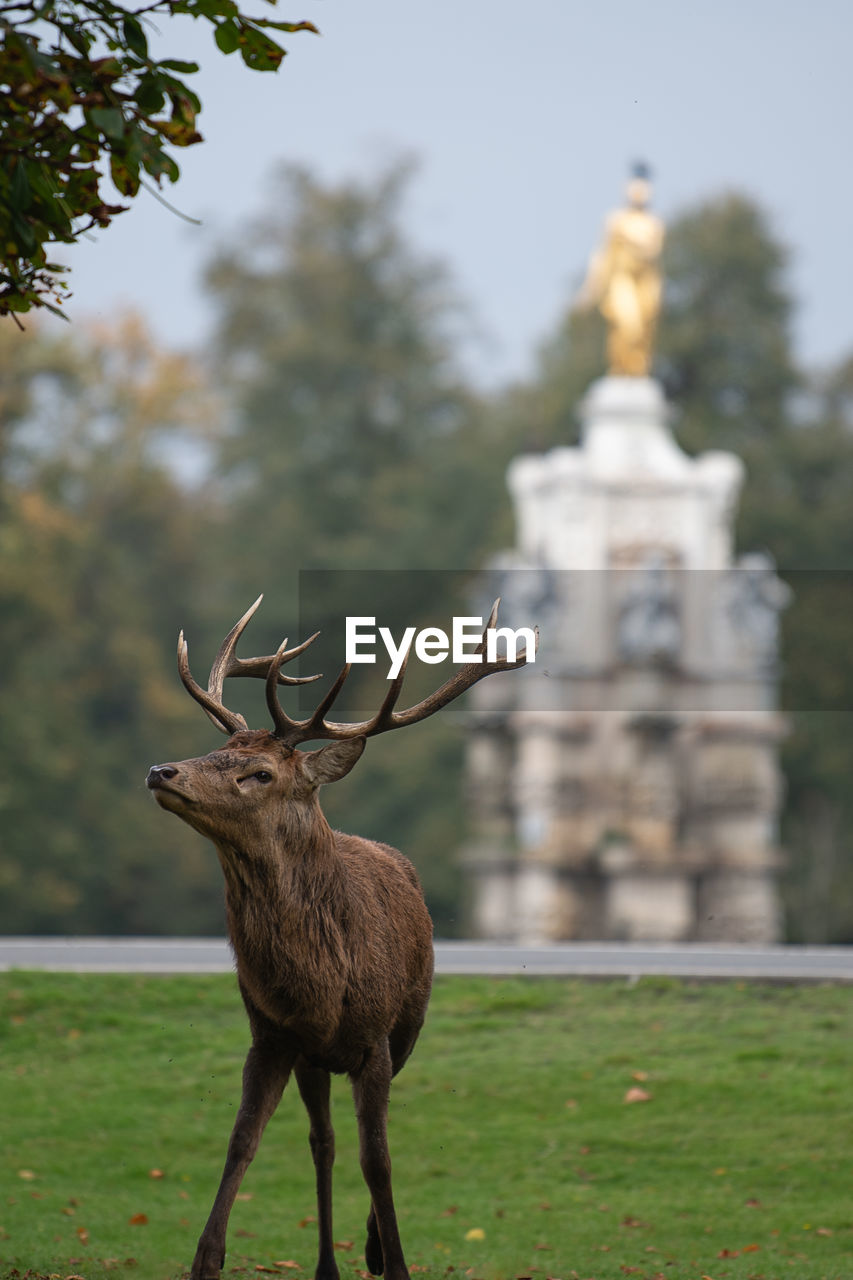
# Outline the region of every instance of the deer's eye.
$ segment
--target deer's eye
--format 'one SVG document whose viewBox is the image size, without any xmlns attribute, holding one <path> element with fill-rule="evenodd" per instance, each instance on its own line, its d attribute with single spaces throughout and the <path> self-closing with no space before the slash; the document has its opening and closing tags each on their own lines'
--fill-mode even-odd
<svg viewBox="0 0 853 1280">
<path fill-rule="evenodd" d="M 273 776 L 269 771 L 263 770 L 259 770 L 252 775 L 260 782 L 265 784 L 272 781 Z"/>
</svg>

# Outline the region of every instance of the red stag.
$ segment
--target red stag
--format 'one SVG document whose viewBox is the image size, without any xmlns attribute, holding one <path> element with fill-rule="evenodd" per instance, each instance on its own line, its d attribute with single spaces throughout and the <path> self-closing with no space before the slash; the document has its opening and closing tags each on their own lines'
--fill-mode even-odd
<svg viewBox="0 0 853 1280">
<path fill-rule="evenodd" d="M 191 677 L 183 634 L 178 641 L 178 666 L 183 684 L 229 741 L 206 756 L 152 767 L 146 781 L 158 803 L 214 842 L 225 877 L 227 925 L 253 1041 L 244 1066 L 242 1099 L 230 1139 L 223 1175 L 192 1265 L 191 1280 L 217 1280 L 224 1264 L 227 1223 L 241 1181 L 292 1071 L 310 1119 L 310 1144 L 316 1171 L 319 1235 L 318 1280 L 339 1280 L 332 1234 L 332 1173 L 334 1138 L 329 1109 L 330 1072 L 350 1077 L 358 1123 L 361 1167 L 371 1198 L 365 1255 L 370 1272 L 395 1280 L 408 1280 L 395 1214 L 386 1130 L 390 1081 L 409 1057 L 424 1020 L 433 971 L 432 926 L 414 868 L 398 851 L 382 843 L 332 831 L 318 804 L 317 789 L 346 775 L 361 755 L 367 737 L 425 720 L 487 674 L 523 665 L 528 659 L 470 662 L 433 693 L 405 711 L 395 711 L 405 672 L 405 663 L 373 718 L 360 723 L 339 723 L 325 719 L 348 675 L 347 665 L 308 720 L 292 720 L 279 703 L 277 687 L 319 678 L 281 675 L 281 666 L 303 652 L 315 637 L 288 651 L 286 640 L 274 656 L 240 660 L 235 652 L 239 638 L 261 601 L 257 600 L 226 637 L 213 664 L 206 692 Z M 250 731 L 242 716 L 225 708 L 222 687 L 227 676 L 263 677 L 274 729 Z M 332 740 L 317 750 L 297 750 L 297 744 L 319 739 Z M 486 628 L 496 625 L 497 601 Z M 484 655 L 485 632 L 477 654 Z"/>
</svg>

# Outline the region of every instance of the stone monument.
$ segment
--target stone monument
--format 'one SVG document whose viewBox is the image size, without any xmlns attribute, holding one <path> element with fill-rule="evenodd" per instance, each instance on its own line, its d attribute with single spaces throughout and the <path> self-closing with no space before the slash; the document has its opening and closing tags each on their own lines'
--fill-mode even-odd
<svg viewBox="0 0 853 1280">
<path fill-rule="evenodd" d="M 467 767 L 473 835 L 462 855 L 470 880 L 473 935 L 529 942 L 568 939 L 772 942 L 780 937 L 777 822 L 783 788 L 776 758 L 785 723 L 776 709 L 777 623 L 788 594 L 766 555 L 733 556 L 732 526 L 744 468 L 735 455 L 717 450 L 690 458 L 677 445 L 662 388 L 648 373 L 660 288 L 652 279 L 662 241 L 662 225 L 647 213 L 648 179 L 644 172 L 634 178 L 624 219 L 611 215 L 605 247 L 594 259 L 582 301 L 597 300 L 609 324 L 610 373 L 592 385 L 580 407 L 580 445 L 514 459 L 507 475 L 517 526 L 516 547 L 497 557 L 487 572 L 483 595 L 501 594 L 503 624 L 540 626 L 538 661 L 512 681 L 480 683 L 471 692 Z"/>
</svg>

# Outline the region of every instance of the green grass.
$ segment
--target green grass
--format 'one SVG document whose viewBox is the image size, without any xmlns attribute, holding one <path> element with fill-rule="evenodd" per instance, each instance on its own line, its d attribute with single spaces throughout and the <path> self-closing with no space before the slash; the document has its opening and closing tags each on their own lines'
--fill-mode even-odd
<svg viewBox="0 0 853 1280">
<path fill-rule="evenodd" d="M 551 979 L 451 979 L 438 980 L 422 1041 L 393 1088 L 391 1130 L 399 1218 L 409 1265 L 430 1280 L 441 1278 L 635 1280 L 852 1280 L 853 1222 L 850 1115 L 853 990 L 846 987 L 593 983 Z M 2 1057 L 0 1061 L 0 1280 L 23 1274 L 105 1280 L 173 1280 L 185 1273 L 212 1200 L 238 1096 L 248 1031 L 233 979 L 18 974 L 0 974 Z M 313 1182 L 304 1111 L 292 1085 L 268 1130 L 232 1217 L 225 1275 L 258 1275 L 257 1267 L 293 1277 L 312 1276 L 315 1245 Z M 362 1270 L 367 1197 L 358 1171 L 354 1122 L 346 1081 L 336 1081 L 336 1237 L 343 1280 Z M 651 1094 L 649 1101 L 625 1103 L 631 1087 Z"/>
</svg>

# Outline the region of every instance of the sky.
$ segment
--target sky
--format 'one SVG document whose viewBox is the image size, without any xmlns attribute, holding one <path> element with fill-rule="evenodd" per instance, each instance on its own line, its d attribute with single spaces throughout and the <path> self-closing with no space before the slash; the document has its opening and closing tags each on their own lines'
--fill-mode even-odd
<svg viewBox="0 0 853 1280">
<path fill-rule="evenodd" d="M 459 351 L 469 375 L 482 386 L 499 386 L 530 371 L 538 344 L 552 331 L 576 288 L 609 209 L 621 203 L 628 169 L 639 158 L 653 166 L 656 209 L 665 219 L 728 189 L 752 195 L 766 211 L 776 235 L 791 251 L 790 284 L 796 300 L 795 341 L 801 361 L 823 366 L 853 349 L 853 164 L 851 160 L 853 5 L 847 0 L 428 0 L 278 0 L 279 18 L 314 21 L 322 33 L 284 36 L 289 53 L 277 74 L 253 72 L 215 47 L 208 24 L 173 26 L 160 20 L 161 48 L 202 63 L 192 83 L 202 100 L 203 144 L 176 154 L 183 176 L 163 194 L 202 226 L 190 226 L 144 192 L 112 226 L 66 253 L 74 296 L 66 309 L 75 318 L 109 319 L 120 305 L 139 309 L 162 342 L 184 348 L 203 348 L 216 316 L 200 282 L 205 264 L 218 244 L 240 238 L 273 195 L 272 175 L 283 162 L 307 165 L 322 179 L 368 178 L 402 155 L 419 161 L 404 210 L 404 229 L 415 248 L 446 263 L 474 321 L 477 336 Z M 244 0 L 245 11 L 266 9 L 261 0 Z"/>
</svg>

